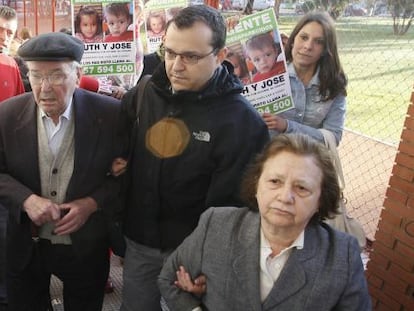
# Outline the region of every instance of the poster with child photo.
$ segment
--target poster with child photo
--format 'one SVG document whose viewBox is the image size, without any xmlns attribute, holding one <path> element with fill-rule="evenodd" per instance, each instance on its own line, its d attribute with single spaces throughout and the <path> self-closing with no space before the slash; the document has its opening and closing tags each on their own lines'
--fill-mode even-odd
<svg viewBox="0 0 414 311">
<path fill-rule="evenodd" d="M 144 8 L 144 17 L 145 23 L 143 23 L 144 29 L 141 29 L 141 34 L 143 35 L 144 49 L 145 53 L 151 53 L 158 50 L 160 44 L 161 44 L 163 36 L 164 36 L 167 23 L 177 12 L 188 5 L 188 0 L 150 0 L 145 3 Z"/>
<path fill-rule="evenodd" d="M 228 31 L 226 45 L 228 49 L 227 60 L 233 64 L 235 73 L 244 85 L 243 94 L 260 113 L 268 112 L 273 114 L 282 112 L 294 108 L 293 103 L 283 46 L 279 31 L 276 17 L 272 8 L 249 15 L 241 17 L 239 21 L 235 27 Z"/>
<path fill-rule="evenodd" d="M 81 62 L 83 69 L 85 75 L 100 76 L 127 76 L 136 74 L 136 60 L 137 46 L 135 42 L 134 29 L 134 1 L 100 1 L 72 0 L 72 27 L 75 36 L 85 43 L 84 54 Z"/>
</svg>

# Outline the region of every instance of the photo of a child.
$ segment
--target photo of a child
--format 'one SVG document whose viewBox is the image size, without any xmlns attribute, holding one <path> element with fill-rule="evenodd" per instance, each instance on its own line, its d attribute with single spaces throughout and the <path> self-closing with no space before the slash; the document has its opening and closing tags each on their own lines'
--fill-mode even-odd
<svg viewBox="0 0 414 311">
<path fill-rule="evenodd" d="M 248 68 L 246 63 L 244 59 L 240 54 L 239 52 L 229 49 L 226 58 L 233 66 L 235 75 L 240 79 L 243 84 L 244 85 L 249 84 L 250 80 Z"/>
<path fill-rule="evenodd" d="M 166 9 L 166 22 L 167 22 L 177 15 L 177 13 L 183 8 L 181 7 L 173 7 Z"/>
<path fill-rule="evenodd" d="M 129 25 L 132 23 L 132 16 L 129 9 L 131 3 L 127 2 L 125 3 L 112 3 L 105 6 L 104 15 L 104 21 L 108 29 L 107 33 L 106 33 L 104 38 L 104 42 L 111 42 L 130 41 L 134 41 L 133 34 L 133 30 L 128 30 Z"/>
<path fill-rule="evenodd" d="M 74 26 L 75 30 L 75 36 L 81 40 L 86 43 L 103 42 L 102 20 L 101 13 L 102 9 L 101 5 L 90 6 L 80 6 L 75 18 L 75 22 Z"/>
<path fill-rule="evenodd" d="M 281 52 L 281 46 L 275 42 L 271 31 L 270 33 L 266 33 L 254 36 L 246 41 L 245 46 L 246 54 L 249 60 L 249 61 L 253 63 L 255 69 L 253 74 L 252 82 L 256 82 L 264 80 L 269 78 L 273 76 L 281 74 L 285 72 L 285 68 L 283 60 L 281 61 L 277 61 L 278 56 Z"/>
<path fill-rule="evenodd" d="M 152 38 L 157 37 L 162 37 L 165 33 L 166 23 L 166 19 L 165 12 L 163 11 L 150 11 L 147 18 L 146 22 L 147 36 Z"/>
</svg>

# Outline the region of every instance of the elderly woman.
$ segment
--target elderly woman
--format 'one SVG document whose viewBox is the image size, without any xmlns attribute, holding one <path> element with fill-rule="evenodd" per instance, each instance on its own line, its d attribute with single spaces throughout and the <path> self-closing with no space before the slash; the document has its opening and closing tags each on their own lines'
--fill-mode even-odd
<svg viewBox="0 0 414 311">
<path fill-rule="evenodd" d="M 282 134 L 275 137 L 249 169 L 242 183 L 242 192 L 248 208 L 235 208 L 229 207 L 211 208 L 203 214 L 196 229 L 168 259 L 159 277 L 159 286 L 170 310 L 227 310 L 318 310 L 372 310 L 363 269 L 359 247 L 355 238 L 335 230 L 321 221 L 335 213 L 340 193 L 336 174 L 328 152 L 325 147 L 308 136 L 289 134 Z M 207 280 L 207 290 L 200 296 L 184 291 L 174 284 L 183 265 L 192 277 L 204 274 Z"/>
</svg>

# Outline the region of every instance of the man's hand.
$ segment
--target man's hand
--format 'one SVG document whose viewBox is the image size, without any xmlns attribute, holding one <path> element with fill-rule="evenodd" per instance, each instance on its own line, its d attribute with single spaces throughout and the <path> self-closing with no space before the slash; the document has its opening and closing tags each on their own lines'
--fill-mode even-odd
<svg viewBox="0 0 414 311">
<path fill-rule="evenodd" d="M 125 172 L 127 167 L 127 160 L 124 159 L 120 157 L 118 157 L 113 160 L 111 170 L 111 175 L 115 176 L 113 177 L 117 177 L 119 176 Z"/>
<path fill-rule="evenodd" d="M 59 206 L 61 215 L 65 215 L 56 223 L 54 233 L 58 235 L 63 235 L 72 233 L 78 230 L 83 226 L 88 219 L 91 214 L 97 210 L 97 204 L 94 199 L 88 197 L 80 199 L 71 202 L 62 204 Z"/>
<path fill-rule="evenodd" d="M 126 89 L 120 86 L 112 86 L 112 92 L 111 96 L 115 98 L 121 100 L 125 93 L 126 93 Z"/>
<path fill-rule="evenodd" d="M 186 272 L 185 268 L 181 265 L 176 273 L 177 277 L 177 281 L 173 283 L 179 288 L 185 291 L 193 294 L 198 296 L 202 296 L 206 291 L 206 277 L 202 274 L 195 279 L 193 283 L 191 277 L 188 272 Z"/>
<path fill-rule="evenodd" d="M 23 203 L 23 209 L 28 215 L 31 220 L 38 226 L 40 226 L 48 222 L 56 221 L 60 219 L 60 210 L 57 204 L 54 203 L 50 200 L 39 196 L 32 193 Z"/>
</svg>

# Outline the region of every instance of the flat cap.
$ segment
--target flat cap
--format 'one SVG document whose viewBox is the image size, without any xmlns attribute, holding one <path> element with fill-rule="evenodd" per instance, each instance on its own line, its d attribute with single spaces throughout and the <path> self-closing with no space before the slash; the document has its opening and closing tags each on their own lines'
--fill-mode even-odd
<svg viewBox="0 0 414 311">
<path fill-rule="evenodd" d="M 84 43 L 80 40 L 70 35 L 60 32 L 52 32 L 38 35 L 28 40 L 21 45 L 17 52 L 19 56 L 23 58 L 26 61 L 52 61 L 75 60 L 79 62 L 81 61 L 84 50 Z"/>
</svg>

